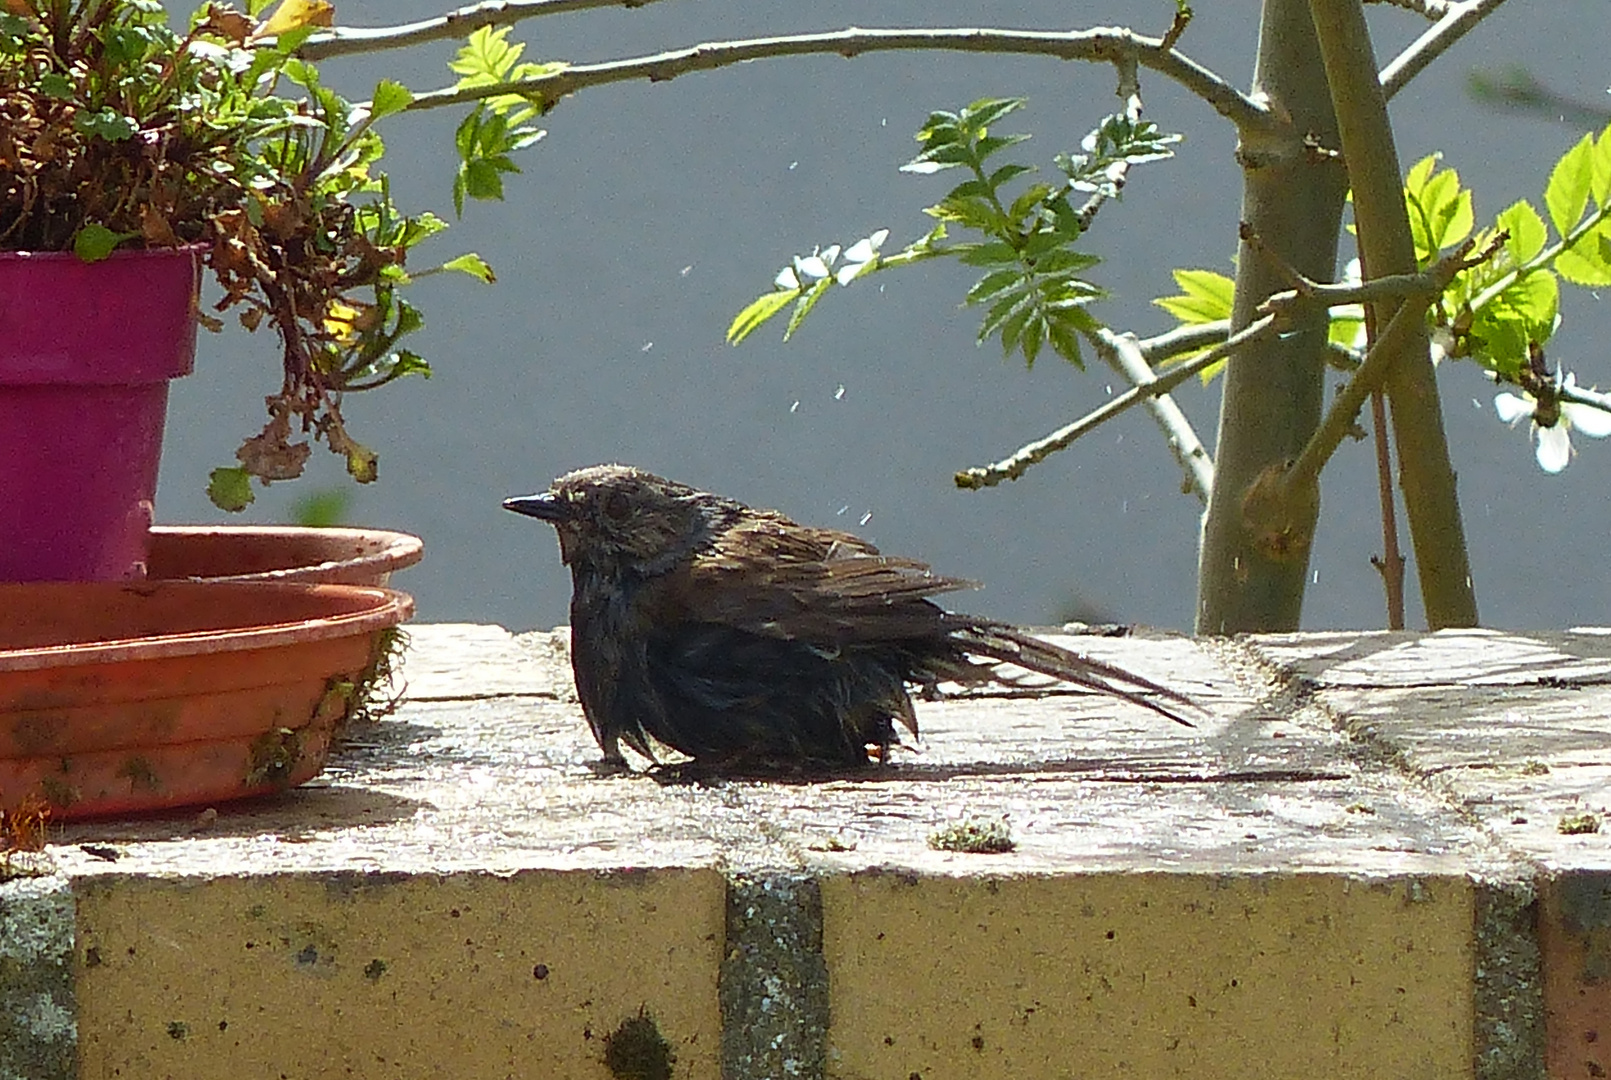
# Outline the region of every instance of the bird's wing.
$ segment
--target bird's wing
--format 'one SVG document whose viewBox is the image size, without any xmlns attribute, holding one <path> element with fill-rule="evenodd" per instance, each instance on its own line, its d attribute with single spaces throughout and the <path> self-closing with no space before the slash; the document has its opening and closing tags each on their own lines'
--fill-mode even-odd
<svg viewBox="0 0 1611 1080">
<path fill-rule="evenodd" d="M 940 632 L 942 611 L 926 598 L 939 593 L 975 586 L 973 582 L 936 575 L 921 561 L 882 555 L 874 545 L 849 533 L 799 525 L 780 515 L 755 514 L 721 534 L 712 546 L 685 568 L 678 592 L 690 620 L 732 626 L 762 635 L 802 640 L 831 646 Z"/>
</svg>

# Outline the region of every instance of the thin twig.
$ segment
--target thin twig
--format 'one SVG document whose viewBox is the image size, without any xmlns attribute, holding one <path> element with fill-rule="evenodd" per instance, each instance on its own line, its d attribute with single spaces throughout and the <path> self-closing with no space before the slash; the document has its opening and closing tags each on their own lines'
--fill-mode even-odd
<svg viewBox="0 0 1611 1080">
<path fill-rule="evenodd" d="M 1183 382 L 1250 343 L 1292 324 L 1303 312 L 1316 305 L 1328 308 L 1394 297 L 1422 301 L 1421 311 L 1448 285 L 1442 276 L 1456 256 L 1452 256 L 1423 273 L 1385 277 L 1361 284 L 1316 283 L 1298 276 L 1304 287 L 1272 295 L 1258 307 L 1262 317 L 1227 338 L 1228 321 L 1182 327 L 1136 343 L 1137 355 L 1149 363 L 1190 352 L 1216 340 L 1214 346 L 1148 383 L 1139 384 L 1082 417 L 990 465 L 971 467 L 954 474 L 954 483 L 964 489 L 977 489 L 1020 478 L 1029 468 L 1070 445 L 1081 436 L 1145 400 L 1165 395 Z M 1204 450 L 1203 464 L 1213 465 Z"/>
<path fill-rule="evenodd" d="M 987 466 L 969 468 L 955 473 L 953 479 L 958 488 L 973 489 L 994 486 L 1006 480 L 1016 480 L 1035 464 L 1070 445 L 1081 436 L 1146 399 L 1169 393 L 1174 388 L 1235 351 L 1275 331 L 1279 321 L 1276 315 L 1266 315 L 1211 349 L 1144 385 L 1134 387 L 1070 424 L 1037 441 L 1027 444 L 1007 458 Z"/>
<path fill-rule="evenodd" d="M 639 79 L 665 81 L 690 72 L 711 70 L 761 59 L 791 55 L 838 54 L 852 59 L 864 53 L 897 50 L 940 50 L 1001 54 L 1043 55 L 1062 59 L 1117 63 L 1127 57 L 1178 82 L 1245 131 L 1281 134 L 1287 126 L 1265 105 L 1242 93 L 1220 76 L 1173 49 L 1163 49 L 1161 39 L 1147 37 L 1119 27 L 1065 32 L 981 28 L 867 29 L 852 27 L 839 31 L 699 44 L 652 55 L 600 63 L 571 66 L 542 76 L 494 85 L 433 91 L 416 96 L 408 108 L 425 109 L 458 105 L 505 94 L 529 95 L 550 108 L 563 96 L 589 87 Z"/>
<path fill-rule="evenodd" d="M 510 25 L 533 17 L 607 7 L 637 8 L 656 0 L 489 0 L 451 11 L 441 16 L 409 24 L 384 27 L 338 27 L 317 33 L 308 39 L 298 53 L 304 59 L 317 61 L 339 56 L 404 48 L 439 40 L 463 40 L 480 28 Z"/>
<path fill-rule="evenodd" d="M 1170 27 L 1165 33 L 1160 41 L 1161 46 L 1166 49 L 1173 49 L 1183 35 L 1192 20 L 1194 13 L 1189 6 L 1179 5 L 1174 15 Z"/>
<path fill-rule="evenodd" d="M 1411 333 L 1419 324 L 1431 302 L 1444 291 L 1458 273 L 1492 258 L 1504 245 L 1502 235 L 1476 256 L 1470 255 L 1473 244 L 1470 240 L 1423 273 L 1397 276 L 1398 280 L 1421 280 L 1419 289 L 1395 293 L 1404 299 L 1377 341 L 1372 343 L 1360 368 L 1337 395 L 1318 428 L 1284 477 L 1289 489 L 1318 482 L 1319 473 L 1355 422 L 1356 416 L 1371 392 L 1379 388 L 1390 364 L 1399 356 Z M 1307 302 L 1308 298 L 1289 292 L 1267 300 L 1261 309 L 1279 312 L 1281 306 L 1271 302 L 1295 296 Z M 1385 278 L 1365 284 L 1372 285 L 1392 279 Z M 1350 286 L 1349 292 L 1361 291 Z"/>
<path fill-rule="evenodd" d="M 1159 394 L 1147 400 L 1148 410 L 1164 434 L 1171 450 L 1186 474 L 1182 490 L 1195 494 L 1205 507 L 1213 487 L 1214 470 L 1211 456 L 1184 413 L 1170 394 Z M 1157 381 L 1158 377 L 1143 354 L 1140 342 L 1133 333 L 1117 334 L 1101 326 L 1086 335 L 1099 355 L 1134 387 L 1143 387 Z"/>
<path fill-rule="evenodd" d="M 1373 437 L 1376 451 L 1378 492 L 1383 539 L 1381 556 L 1371 556 L 1370 562 L 1382 578 L 1388 630 L 1403 630 L 1405 623 L 1404 585 L 1406 564 L 1402 553 L 1396 521 L 1396 502 L 1391 464 L 1392 451 L 1385 393 L 1380 387 L 1371 392 Z M 1377 305 L 1363 305 L 1366 352 L 1378 338 Z"/>
<path fill-rule="evenodd" d="M 1455 4 L 1457 0 L 1363 0 L 1367 3 L 1380 3 L 1402 8 L 1419 14 L 1431 20 L 1442 19 Z"/>
<path fill-rule="evenodd" d="M 1446 15 L 1380 70 L 1379 77 L 1384 96 L 1389 100 L 1428 65 L 1502 4 L 1506 0 L 1466 0 L 1460 3 L 1450 3 Z"/>
<path fill-rule="evenodd" d="M 1404 597 L 1405 561 L 1399 544 L 1396 522 L 1396 504 L 1393 492 L 1390 443 L 1385 396 L 1379 388 L 1371 392 L 1372 415 L 1377 458 L 1379 496 L 1383 536 L 1383 555 L 1370 560 L 1382 576 L 1387 612 L 1387 629 L 1402 630 L 1405 626 L 1405 602 Z"/>
</svg>

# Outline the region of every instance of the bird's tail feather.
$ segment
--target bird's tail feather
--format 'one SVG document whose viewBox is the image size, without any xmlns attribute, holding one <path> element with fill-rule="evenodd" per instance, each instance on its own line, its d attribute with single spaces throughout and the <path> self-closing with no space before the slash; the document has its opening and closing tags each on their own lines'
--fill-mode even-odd
<svg viewBox="0 0 1611 1080">
<path fill-rule="evenodd" d="M 1196 726 L 1173 707 L 1162 704 L 1154 698 L 1162 698 L 1174 704 L 1197 708 L 1194 702 L 1183 694 L 1119 667 L 1096 660 L 1029 634 L 1009 625 L 947 612 L 944 617 L 952 637 L 969 651 L 1107 694 L 1148 709 L 1184 726 Z"/>
</svg>

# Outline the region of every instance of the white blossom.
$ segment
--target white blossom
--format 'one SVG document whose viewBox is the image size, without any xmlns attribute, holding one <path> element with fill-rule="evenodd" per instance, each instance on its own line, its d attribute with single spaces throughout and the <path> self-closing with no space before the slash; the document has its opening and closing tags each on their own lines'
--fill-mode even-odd
<svg viewBox="0 0 1611 1080">
<path fill-rule="evenodd" d="M 847 285 L 866 270 L 877 258 L 882 245 L 889 236 L 888 228 L 878 230 L 869 236 L 856 242 L 844 254 L 845 262 L 835 274 L 839 286 Z"/>
<path fill-rule="evenodd" d="M 1536 458 L 1541 469 L 1553 475 L 1565 470 L 1573 453 L 1569 433 L 1573 429 L 1590 438 L 1604 438 L 1611 435 L 1611 411 L 1591 405 L 1563 398 L 1559 403 L 1559 419 L 1548 427 L 1541 426 L 1534 420 L 1530 425 L 1530 434 L 1537 436 Z M 1521 395 L 1501 391 L 1494 399 L 1495 411 L 1502 421 L 1514 427 L 1522 418 L 1534 419 L 1539 405 L 1534 395 L 1525 392 Z M 1563 393 L 1602 398 L 1596 391 L 1577 389 L 1574 374 L 1568 373 L 1557 384 Z"/>
<path fill-rule="evenodd" d="M 782 269 L 774 280 L 774 284 L 784 290 L 797 290 L 810 287 L 830 276 L 832 264 L 837 260 L 841 249 L 838 245 L 832 245 L 825 249 L 814 250 L 812 255 L 803 257 L 797 256 L 792 260 L 792 265 Z"/>
</svg>

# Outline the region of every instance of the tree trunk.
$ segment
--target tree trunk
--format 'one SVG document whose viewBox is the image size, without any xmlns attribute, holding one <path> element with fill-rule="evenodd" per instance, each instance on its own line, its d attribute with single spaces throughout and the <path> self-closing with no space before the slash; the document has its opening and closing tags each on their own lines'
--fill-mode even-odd
<svg viewBox="0 0 1611 1080">
<path fill-rule="evenodd" d="M 1309 325 L 1240 350 L 1226 365 L 1217 441 L 1215 486 L 1205 518 L 1200 558 L 1196 631 L 1211 634 L 1298 629 L 1318 498 L 1283 530 L 1254 529 L 1245 513 L 1245 502 L 1257 483 L 1294 459 L 1316 429 L 1323 405 L 1327 318 L 1318 312 Z M 1347 177 L 1342 166 L 1319 155 L 1306 155 L 1289 142 L 1278 146 L 1242 145 L 1238 152 L 1244 170 L 1243 217 L 1263 246 L 1310 279 L 1333 280 Z M 1265 0 L 1253 89 L 1290 117 L 1298 133 L 1314 134 L 1322 147 L 1337 148 L 1340 138 L 1307 0 Z M 1270 294 L 1291 286 L 1278 265 L 1244 241 L 1239 247 L 1232 329 L 1238 329 L 1255 320 L 1255 308 Z"/>
</svg>

